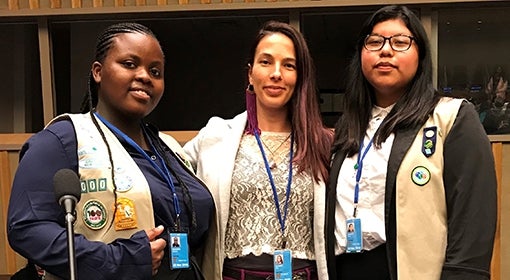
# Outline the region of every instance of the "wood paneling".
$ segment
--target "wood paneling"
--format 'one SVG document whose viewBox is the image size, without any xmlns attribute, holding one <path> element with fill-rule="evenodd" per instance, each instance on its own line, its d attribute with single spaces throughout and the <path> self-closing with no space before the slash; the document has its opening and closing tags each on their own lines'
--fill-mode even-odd
<svg viewBox="0 0 510 280">
<path fill-rule="evenodd" d="M 495 237 L 493 256 L 491 264 L 491 280 L 501 280 L 501 213 L 501 209 L 502 185 L 502 180 L 503 172 L 502 168 L 503 150 L 503 143 L 492 143 L 492 150 L 494 157 L 496 173 L 498 186 L 497 187 L 497 202 L 498 206 L 497 221 L 497 227 Z"/>
<path fill-rule="evenodd" d="M 16 263 L 16 256 L 14 252 L 8 244 L 7 236 L 6 232 L 7 216 L 7 212 L 9 203 L 10 193 L 12 181 L 11 164 L 10 164 L 8 151 L 0 151 L 0 199 L 1 223 L 0 227 L 2 230 L 0 234 L 2 245 L 1 243 L 0 247 L 4 253 L 2 257 L 5 261 L 6 271 L 0 271 L 0 273 L 6 272 L 9 273 L 13 273 L 17 270 Z"/>
<path fill-rule="evenodd" d="M 81 8 L 82 6 L 82 0 L 72 0 L 71 5 L 72 8 Z"/>
<path fill-rule="evenodd" d="M 62 8 L 62 4 L 61 0 L 50 0 L 50 7 L 53 8 Z"/>
<path fill-rule="evenodd" d="M 18 10 L 19 8 L 19 1 L 17 0 L 9 0 L 8 4 L 9 10 Z"/>
<path fill-rule="evenodd" d="M 106 0 L 106 7 L 105 1 L 93 0 L 44 0 L 41 2 L 37 0 L 32 3 L 33 0 L 22 0 L 21 5 L 19 0 L 8 0 L 8 8 L 4 11 L 0 10 L 0 16 L 12 16 L 14 10 L 18 16 L 26 16 L 67 15 L 87 13 L 122 13 L 128 10 L 142 12 L 167 11 L 172 9 L 181 10 L 180 4 L 189 4 L 190 0 L 167 1 L 169 0 Z M 226 9 L 241 9 L 268 8 L 272 9 L 285 8 L 333 7 L 346 6 L 360 6 L 381 5 L 381 2 L 377 0 L 353 0 L 331 1 L 303 0 L 241 0 L 237 1 L 233 0 L 197 0 L 192 2 L 191 10 Z M 391 4 L 400 4 L 413 5 L 427 4 L 479 2 L 479 0 L 392 0 Z M 126 10 L 112 9 L 116 7 L 125 7 Z M 206 4 L 202 9 L 195 6 Z M 25 6 L 27 1 L 30 1 L 30 5 Z M 113 8 L 108 4 L 113 3 Z M 143 9 L 136 9 L 143 6 Z"/>
<path fill-rule="evenodd" d="M 30 10 L 31 9 L 38 9 L 40 8 L 40 4 L 39 0 L 30 0 L 29 3 Z"/>
</svg>

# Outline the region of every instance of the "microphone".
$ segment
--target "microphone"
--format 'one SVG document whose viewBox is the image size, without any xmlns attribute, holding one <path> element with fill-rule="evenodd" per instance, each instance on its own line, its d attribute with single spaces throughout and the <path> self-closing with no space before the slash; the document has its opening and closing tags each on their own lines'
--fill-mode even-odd
<svg viewBox="0 0 510 280">
<path fill-rule="evenodd" d="M 53 178 L 54 191 L 56 199 L 66 213 L 65 218 L 67 234 L 68 256 L 69 260 L 70 278 L 72 280 L 77 279 L 77 274 L 76 259 L 74 245 L 74 234 L 75 208 L 81 197 L 81 192 L 80 181 L 77 174 L 70 169 L 60 169 L 55 174 Z"/>
<path fill-rule="evenodd" d="M 81 197 L 81 191 L 80 182 L 78 176 L 75 172 L 70 169 L 59 169 L 55 174 L 53 178 L 53 182 L 55 195 L 56 199 L 60 205 L 64 208 L 66 214 L 73 214 L 75 209 L 76 204 L 78 203 Z"/>
</svg>

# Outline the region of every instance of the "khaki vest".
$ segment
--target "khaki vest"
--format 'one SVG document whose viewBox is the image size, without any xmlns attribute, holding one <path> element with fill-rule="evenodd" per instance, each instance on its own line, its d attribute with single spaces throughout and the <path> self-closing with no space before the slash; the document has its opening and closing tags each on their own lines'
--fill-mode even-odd
<svg viewBox="0 0 510 280">
<path fill-rule="evenodd" d="M 81 198 L 76 208 L 75 233 L 84 235 L 88 240 L 109 243 L 119 238 L 129 238 L 136 232 L 141 230 L 150 229 L 155 226 L 150 189 L 144 175 L 116 137 L 100 120 L 96 119 L 109 145 L 115 169 L 114 175 L 117 188 L 117 207 L 116 220 L 112 223 L 114 212 L 114 196 L 111 172 L 111 165 L 107 148 L 97 128 L 91 120 L 91 114 L 64 114 L 56 117 L 48 125 L 57 121 L 70 118 L 74 126 L 77 139 L 77 148 L 80 180 L 81 186 Z M 192 173 L 191 165 L 180 144 L 172 137 L 160 132 L 159 136 Z M 60 278 L 46 271 L 45 280 L 59 280 Z"/>
<path fill-rule="evenodd" d="M 97 120 L 109 146 L 114 167 L 114 176 L 117 189 L 117 207 L 115 220 L 112 225 L 115 207 L 114 200 L 114 188 L 112 176 L 112 169 L 107 148 L 98 130 L 91 120 L 91 114 L 69 114 L 75 128 L 77 139 L 77 146 L 81 191 L 81 198 L 76 208 L 77 214 L 75 225 L 76 233 L 83 234 L 88 240 L 109 243 L 118 238 L 128 238 L 136 232 L 155 227 L 150 189 L 144 175 L 116 137 L 101 121 Z"/>
<path fill-rule="evenodd" d="M 463 99 L 442 98 L 432 114 L 420 130 L 402 162 L 396 178 L 396 200 L 397 248 L 398 279 L 427 280 L 440 279 L 441 272 L 443 267 L 447 243 L 447 218 L 445 192 L 443 182 L 443 154 L 444 142 L 456 118 Z M 428 158 L 422 153 L 424 129 L 437 126 L 435 152 Z"/>
</svg>

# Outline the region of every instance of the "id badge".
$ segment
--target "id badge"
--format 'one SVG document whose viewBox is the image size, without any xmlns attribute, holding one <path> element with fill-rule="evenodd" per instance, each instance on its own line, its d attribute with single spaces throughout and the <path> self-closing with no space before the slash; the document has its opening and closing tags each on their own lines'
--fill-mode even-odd
<svg viewBox="0 0 510 280">
<path fill-rule="evenodd" d="M 347 231 L 346 232 L 346 253 L 357 253 L 361 252 L 363 247 L 363 243 L 361 227 L 361 220 L 358 218 L 351 218 L 353 219 L 348 219 L 346 222 Z"/>
<path fill-rule="evenodd" d="M 273 255 L 274 269 L 274 279 L 277 280 L 292 280 L 292 255 L 291 250 L 287 249 L 282 249 L 284 250 L 275 250 Z"/>
<path fill-rule="evenodd" d="M 171 265 L 171 269 L 189 269 L 189 249 L 188 242 L 187 233 L 179 233 L 173 232 L 169 234 L 170 238 L 169 241 L 169 246 L 170 250 L 169 250 Z"/>
</svg>

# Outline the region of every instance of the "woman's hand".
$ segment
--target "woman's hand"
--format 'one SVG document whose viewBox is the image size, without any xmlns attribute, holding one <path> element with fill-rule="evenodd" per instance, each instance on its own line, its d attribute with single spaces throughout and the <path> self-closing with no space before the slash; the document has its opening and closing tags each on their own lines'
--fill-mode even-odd
<svg viewBox="0 0 510 280">
<path fill-rule="evenodd" d="M 148 237 L 150 242 L 152 259 L 152 274 L 153 276 L 157 274 L 159 266 L 161 265 L 161 262 L 164 255 L 164 250 L 166 246 L 166 241 L 162 238 L 156 238 L 163 232 L 164 228 L 161 224 L 160 226 L 146 231 Z"/>
</svg>

